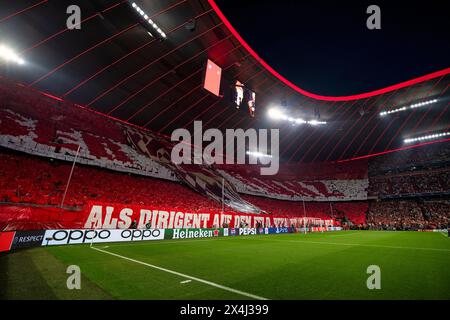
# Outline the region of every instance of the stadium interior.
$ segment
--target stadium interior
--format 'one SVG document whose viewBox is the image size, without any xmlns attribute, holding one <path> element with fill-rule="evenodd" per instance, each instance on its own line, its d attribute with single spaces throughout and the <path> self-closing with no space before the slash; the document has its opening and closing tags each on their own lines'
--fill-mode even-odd
<svg viewBox="0 0 450 320">
<path fill-rule="evenodd" d="M 86 216 L 96 204 L 128 206 L 178 212 L 256 215 L 284 218 L 273 223 L 264 221 L 250 227 L 303 229 L 310 227 L 339 227 L 345 230 L 401 230 L 424 231 L 447 229 L 450 215 L 450 159 L 449 68 L 378 90 L 349 96 L 331 97 L 305 91 L 273 70 L 240 36 L 212 0 L 78 1 L 83 10 L 81 29 L 68 30 L 65 26 L 67 16 L 56 13 L 66 11 L 69 1 L 27 1 L 1 4 L 0 33 L 2 44 L 0 62 L 0 232 L 87 228 Z M 203 129 L 279 129 L 279 172 L 275 175 L 259 175 L 262 164 L 224 164 L 175 166 L 167 162 L 172 131 L 182 127 L 194 134 L 194 121 L 202 121 Z M 210 66 L 220 74 L 218 91 L 206 88 L 205 73 Z M 211 224 L 211 228 L 227 228 L 227 222 Z"/>
</svg>

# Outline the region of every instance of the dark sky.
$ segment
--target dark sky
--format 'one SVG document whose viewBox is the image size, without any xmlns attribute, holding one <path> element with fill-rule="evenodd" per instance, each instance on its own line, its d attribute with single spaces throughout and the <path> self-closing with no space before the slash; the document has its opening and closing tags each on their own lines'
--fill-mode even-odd
<svg viewBox="0 0 450 320">
<path fill-rule="evenodd" d="M 240 34 L 261 57 L 285 77 L 302 88 L 315 93 L 327 95 L 343 95 L 360 93 L 377 89 L 445 68 L 450 67 L 450 10 L 444 1 L 401 1 L 397 0 L 383 1 L 341 1 L 235 0 L 216 0 L 217 4 Z M 381 9 L 381 30 L 369 30 L 366 26 L 366 21 L 369 16 L 365 11 L 370 4 L 377 4 Z"/>
</svg>

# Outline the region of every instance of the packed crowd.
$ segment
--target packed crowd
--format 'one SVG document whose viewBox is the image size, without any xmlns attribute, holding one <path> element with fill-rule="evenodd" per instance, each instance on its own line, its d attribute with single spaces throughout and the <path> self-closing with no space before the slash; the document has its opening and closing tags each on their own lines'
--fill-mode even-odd
<svg viewBox="0 0 450 320">
<path fill-rule="evenodd" d="M 263 209 L 267 212 L 273 214 L 292 215 L 301 216 L 316 217 L 322 219 L 337 219 L 342 220 L 345 216 L 349 220 L 356 224 L 361 224 L 365 223 L 365 216 L 367 209 L 367 202 L 305 202 L 303 207 L 303 202 L 299 201 L 285 201 L 272 199 L 268 198 L 244 195 L 243 198 L 248 201 Z"/>
<path fill-rule="evenodd" d="M 91 201 L 151 205 L 161 207 L 181 208 L 196 211 L 220 210 L 221 205 L 180 184 L 172 172 L 146 157 L 137 153 L 129 144 L 123 130 L 123 126 L 102 116 L 63 101 L 59 101 L 0 79 L 0 145 L 6 148 L 22 151 L 46 158 L 40 158 L 4 150 L 0 152 L 0 202 L 55 206 L 60 205 L 73 159 L 78 145 L 82 146 L 77 165 L 64 204 L 70 207 L 80 207 Z M 360 161 L 344 164 L 282 164 L 276 177 L 258 177 L 254 174 L 258 167 L 224 165 L 219 168 L 232 182 L 240 192 L 246 194 L 244 198 L 268 213 L 292 215 L 306 215 L 310 217 L 342 219 L 362 228 L 420 228 L 424 226 L 441 226 L 448 223 L 449 202 L 388 201 L 372 203 L 367 210 L 367 203 L 353 200 L 367 200 L 367 194 L 380 197 L 410 195 L 448 194 L 450 190 L 450 143 L 442 143 L 373 158 L 369 163 Z M 306 200 L 304 209 L 302 200 Z"/>
<path fill-rule="evenodd" d="M 450 167 L 438 169 L 391 175 L 383 175 L 370 178 L 369 189 L 369 195 L 388 196 L 411 195 L 417 194 L 442 193 L 448 193 L 450 190 Z"/>
<path fill-rule="evenodd" d="M 318 178 L 314 178 L 314 172 L 310 172 L 302 176 L 303 166 L 299 164 L 299 172 L 297 175 L 289 174 L 291 175 L 278 174 L 274 176 L 261 176 L 258 172 L 245 168 L 251 166 L 240 166 L 243 168 L 238 168 L 238 166 L 220 166 L 222 174 L 228 178 L 236 187 L 238 191 L 245 194 L 261 196 L 279 200 L 302 201 L 338 201 L 367 200 L 367 195 L 368 181 L 367 177 L 356 176 L 350 172 L 345 178 L 340 172 L 335 175 L 329 170 L 327 177 L 322 173 L 318 173 Z M 324 167 L 329 167 L 329 164 L 323 164 Z M 281 169 L 285 166 L 281 164 Z"/>
<path fill-rule="evenodd" d="M 409 171 L 419 168 L 425 168 L 446 165 L 450 162 L 450 142 L 444 142 L 442 143 L 429 145 L 418 148 L 407 149 L 393 153 L 371 158 L 369 162 L 369 175 L 373 176 L 389 172 Z"/>
<path fill-rule="evenodd" d="M 370 202 L 367 217 L 367 222 L 364 227 L 368 229 L 383 230 L 412 230 L 435 229 L 446 229 L 448 225 L 450 216 L 450 199 L 445 200 L 432 200 L 420 202 L 416 200 L 400 201 L 388 201 Z"/>
<path fill-rule="evenodd" d="M 26 90 L 0 78 L 0 137 L 0 146 L 41 156 L 68 161 L 72 161 L 76 154 L 79 145 L 78 162 L 109 169 L 175 181 L 175 174 L 163 166 L 138 152 L 131 146 L 124 131 L 127 126 L 80 107 L 64 101 L 57 101 L 32 90 Z M 358 162 L 351 164 L 334 165 L 314 164 L 296 165 L 282 164 L 278 175 L 272 179 L 265 178 L 259 174 L 260 167 L 254 166 L 219 166 L 225 176 L 231 180 L 239 192 L 285 200 L 297 201 L 301 200 L 312 201 L 338 201 L 365 200 L 367 196 L 367 162 Z"/>
<path fill-rule="evenodd" d="M 397 196 L 412 196 L 416 195 L 425 196 L 433 194 L 437 194 L 446 195 L 450 193 L 450 142 L 443 142 L 405 150 L 372 158 L 369 162 L 369 185 L 368 192 L 369 196 L 378 196 L 382 198 L 388 197 L 393 198 Z"/>
<path fill-rule="evenodd" d="M 136 175 L 120 173 L 88 166 L 76 165 L 68 189 L 64 204 L 65 207 L 80 208 L 90 202 L 95 202 L 143 205 L 182 211 L 201 212 L 220 211 L 222 205 L 194 191 L 177 182 L 173 182 Z M 33 157 L 19 153 L 2 150 L 0 154 L 0 202 L 7 203 L 60 206 L 71 169 L 71 163 L 50 159 Z M 367 206 L 363 203 L 341 203 L 335 204 L 306 202 L 304 212 L 302 202 L 283 201 L 251 196 L 243 197 L 268 214 L 297 215 L 325 219 L 340 217 L 345 215 L 356 222 L 363 222 Z"/>
<path fill-rule="evenodd" d="M 214 201 L 193 191 L 177 182 L 173 182 L 129 174 L 119 173 L 112 171 L 77 165 L 73 173 L 66 197 L 64 205 L 70 207 L 82 207 L 89 201 L 98 201 L 108 203 L 138 204 L 156 206 L 162 208 L 169 207 L 174 209 L 181 208 L 199 212 L 213 210 L 218 210 L 222 207 Z M 64 194 L 71 168 L 71 163 L 19 154 L 0 152 L 0 202 L 27 203 L 45 205 L 60 205 Z"/>
<path fill-rule="evenodd" d="M 79 163 L 87 164 L 109 169 L 171 180 L 176 180 L 172 172 L 156 162 L 141 154 L 129 145 L 123 126 L 118 123 L 84 108 L 78 107 L 66 102 L 56 101 L 31 90 L 25 90 L 0 79 L 0 146 L 32 154 L 61 160 L 72 161 L 76 155 Z"/>
</svg>

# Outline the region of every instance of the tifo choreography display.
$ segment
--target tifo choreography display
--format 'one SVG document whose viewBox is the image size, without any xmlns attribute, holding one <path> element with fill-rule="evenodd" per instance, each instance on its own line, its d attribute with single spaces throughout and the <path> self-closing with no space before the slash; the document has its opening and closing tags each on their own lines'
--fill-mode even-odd
<svg viewBox="0 0 450 320">
<path fill-rule="evenodd" d="M 273 177 L 258 176 L 258 166 L 220 165 L 213 171 L 192 174 L 195 166 L 183 167 L 167 166 L 166 145 L 171 144 L 165 137 L 154 135 L 102 117 L 78 106 L 67 103 L 58 102 L 37 92 L 20 90 L 16 85 L 3 79 L 1 85 L 5 108 L 1 110 L 0 142 L 3 147 L 25 152 L 29 155 L 2 150 L 0 160 L 4 169 L 2 183 L 2 208 L 0 226 L 2 230 L 43 228 L 70 228 L 91 227 L 84 222 L 93 202 L 114 203 L 126 206 L 150 205 L 147 210 L 163 211 L 161 221 L 172 221 L 180 213 L 210 216 L 223 211 L 220 204 L 221 183 L 225 181 L 225 213 L 221 217 L 260 212 L 280 216 L 286 226 L 311 223 L 315 220 L 333 220 L 333 224 L 371 228 L 406 228 L 425 229 L 442 228 L 446 225 L 448 203 L 431 200 L 416 204 L 413 195 L 445 195 L 449 188 L 445 163 L 449 148 L 440 149 L 440 157 L 434 157 L 434 147 L 424 147 L 423 151 L 402 150 L 409 158 L 418 157 L 416 161 L 394 172 L 382 164 L 393 157 L 387 154 L 373 161 L 361 160 L 353 163 L 329 164 L 282 165 L 278 174 Z M 374 196 L 388 200 L 401 194 L 405 203 L 394 208 L 410 208 L 408 215 L 399 213 L 395 220 L 381 212 L 390 206 L 388 201 L 379 202 L 371 200 Z M 67 173 L 74 158 L 85 167 L 78 167 L 71 181 L 73 187 L 68 190 L 63 208 L 59 208 Z M 203 227 L 222 226 L 224 222 L 211 220 Z M 98 189 L 99 183 L 109 185 L 112 192 Z M 196 191 L 190 192 L 176 181 L 183 181 Z M 278 225 L 270 218 L 265 218 L 265 225 Z M 137 222 L 141 228 L 146 224 L 139 215 Z M 134 220 L 126 216 L 125 228 Z M 81 116 L 90 120 L 88 130 Z M 199 181 L 209 181 L 211 187 L 207 188 Z M 432 166 L 423 153 L 434 159 Z M 46 116 L 47 111 L 52 109 L 52 116 Z M 204 193 L 207 197 L 200 196 L 197 192 Z M 149 144 L 154 138 L 157 144 Z M 71 213 L 62 216 L 61 211 Z M 32 109 L 26 108 L 30 104 L 34 105 Z M 154 218 L 152 223 L 157 226 Z"/>
<path fill-rule="evenodd" d="M 450 80 L 448 32 L 448 13 L 440 3 L 409 3 L 406 9 L 394 1 L 371 5 L 291 1 L 171 0 L 29 0 L 0 2 L 0 300 L 157 300 L 141 308 L 91 308 L 95 319 L 97 311 L 113 310 L 115 317 L 145 316 L 161 310 L 166 319 L 207 316 L 212 319 L 234 316 L 289 319 L 283 310 L 301 316 L 324 314 L 365 315 L 342 300 L 450 300 Z M 325 308 L 310 303 L 315 299 L 340 301 Z M 403 318 L 421 306 L 399 307 Z M 304 305 L 293 301 L 282 304 L 267 300 L 307 300 Z M 421 307 L 428 310 L 447 310 L 439 306 Z M 385 307 L 370 308 L 385 314 Z M 396 24 L 385 22 L 395 15 Z"/>
</svg>

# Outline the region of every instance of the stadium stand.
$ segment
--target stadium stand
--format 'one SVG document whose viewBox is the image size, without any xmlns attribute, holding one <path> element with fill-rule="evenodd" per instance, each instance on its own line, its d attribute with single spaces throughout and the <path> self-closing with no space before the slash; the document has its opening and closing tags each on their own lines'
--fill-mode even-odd
<svg viewBox="0 0 450 320">
<path fill-rule="evenodd" d="M 72 162 L 79 146 L 81 147 L 78 162 L 119 171 L 133 173 L 176 181 L 175 175 L 164 167 L 137 152 L 128 144 L 120 123 L 73 104 L 52 99 L 32 90 L 23 88 L 0 78 L 0 95 L 1 99 L 0 118 L 0 146 L 36 155 Z"/>
<path fill-rule="evenodd" d="M 360 225 L 365 223 L 366 218 L 367 206 L 366 202 L 305 202 L 305 211 L 303 208 L 303 203 L 298 201 L 285 201 L 246 195 L 243 198 L 263 209 L 268 213 L 286 215 L 303 215 L 304 213 L 308 216 L 324 219 L 332 218 L 340 221 L 346 218 L 354 224 Z"/>
<path fill-rule="evenodd" d="M 387 173 L 410 171 L 419 170 L 425 168 L 442 167 L 449 166 L 450 160 L 450 143 L 446 142 L 439 145 L 438 147 L 434 145 L 427 145 L 417 148 L 402 150 L 398 152 L 379 156 L 370 159 L 369 164 L 369 176 L 375 176 Z"/>
<path fill-rule="evenodd" d="M 371 202 L 369 205 L 369 210 L 367 214 L 367 229 L 395 230 L 411 230 L 434 229 L 445 229 L 448 223 L 449 215 L 450 199 L 434 200 L 423 201 L 413 200 L 391 201 Z"/>
<path fill-rule="evenodd" d="M 369 164 L 370 185 L 368 192 L 370 196 L 376 196 L 382 198 L 390 198 L 439 195 L 448 195 L 450 191 L 450 163 L 448 160 L 450 153 L 450 143 L 443 143 L 440 147 L 432 146 L 426 146 L 419 149 L 405 150 L 394 154 L 386 155 L 372 159 Z"/>
<path fill-rule="evenodd" d="M 441 229 L 447 226 L 450 215 L 450 162 L 448 161 L 450 153 L 450 143 L 446 142 L 438 146 L 430 145 L 415 149 L 405 150 L 392 154 L 385 155 L 371 159 L 369 163 L 369 187 L 368 192 L 369 198 L 378 200 L 369 202 L 369 209 L 367 215 L 367 227 L 375 229 L 399 229 L 406 230 L 429 229 Z"/>
<path fill-rule="evenodd" d="M 2 79 L 0 83 L 0 95 L 2 99 L 0 138 L 0 143 L 3 147 L 45 157 L 67 161 L 73 161 L 79 144 L 81 148 L 77 161 L 80 163 L 124 172 L 176 181 L 176 176 L 166 168 L 140 154 L 128 144 L 123 131 L 124 125 L 111 119 L 99 115 L 79 106 L 53 99 L 33 90 L 26 89 Z M 252 170 L 260 170 L 249 166 L 237 173 L 238 169 L 222 167 L 222 171 L 227 177 L 239 176 L 243 180 L 233 179 L 238 191 L 281 199 L 296 200 L 332 201 L 337 200 L 361 200 L 366 198 L 367 170 L 362 164 L 352 171 L 342 166 L 335 168 L 331 166 L 299 167 L 297 168 L 287 165 L 276 179 L 264 181 L 252 178 Z M 38 201 L 44 203 L 53 202 L 51 193 Z M 354 181 L 362 182 L 356 188 Z M 313 169 L 317 174 L 311 175 Z M 298 181 L 302 177 L 303 181 Z"/>
<path fill-rule="evenodd" d="M 234 183 L 239 192 L 246 194 L 261 196 L 282 200 L 301 201 L 340 201 L 367 200 L 367 194 L 368 183 L 367 174 L 367 163 L 362 160 L 351 165 L 340 165 L 333 163 L 309 164 L 298 164 L 294 166 L 291 164 L 282 164 L 279 173 L 274 176 L 260 176 L 257 171 L 260 167 L 254 166 L 224 165 L 220 165 L 221 172 L 230 180 Z"/>
<path fill-rule="evenodd" d="M 220 204 L 205 197 L 176 182 L 94 168 L 89 166 L 76 166 L 65 201 L 65 207 L 70 207 L 75 210 L 83 207 L 90 201 L 99 201 L 107 203 L 137 204 L 163 208 L 169 206 L 175 210 L 185 210 L 193 207 L 195 212 L 221 211 Z M 71 163 L 27 155 L 2 149 L 0 153 L 0 198 L 2 203 L 15 204 L 60 206 L 71 167 Z M 355 223 L 363 223 L 365 211 L 368 205 L 357 203 L 338 203 L 334 204 L 306 202 L 306 216 L 320 218 L 341 217 L 346 216 Z M 303 207 L 301 202 L 286 201 L 250 196 L 245 196 L 244 199 L 259 206 L 267 213 L 287 215 L 304 215 Z"/>
<path fill-rule="evenodd" d="M 71 165 L 79 144 L 81 148 L 78 163 L 64 204 L 76 210 L 92 200 L 115 203 L 164 206 L 170 203 L 173 208 L 193 208 L 197 211 L 220 210 L 220 204 L 182 185 L 173 172 L 138 152 L 130 146 L 124 133 L 124 124 L 86 109 L 0 79 L 0 144 L 3 148 L 0 154 L 0 203 L 56 207 L 60 204 Z M 449 194 L 450 173 L 448 160 L 450 148 L 448 143 L 440 148 L 428 146 L 373 158 L 369 161 L 356 161 L 340 164 L 333 163 L 283 164 L 278 175 L 271 177 L 256 177 L 257 166 L 219 165 L 218 170 L 234 184 L 245 200 L 258 206 L 263 212 L 271 214 L 298 215 L 321 218 L 333 218 L 341 222 L 364 228 L 412 228 L 442 226 L 450 211 L 448 202 L 434 199 L 426 202 L 416 200 L 418 196 L 445 196 Z M 386 199 L 407 198 L 413 200 L 403 201 L 367 201 L 368 195 L 370 199 Z"/>
<path fill-rule="evenodd" d="M 388 197 L 421 195 L 442 194 L 448 194 L 450 189 L 450 168 L 442 168 L 437 170 L 426 170 L 415 172 L 392 175 L 379 176 L 371 178 L 370 191 L 368 192 L 372 195 L 378 195 L 385 198 Z"/>
<path fill-rule="evenodd" d="M 174 209 L 194 208 L 199 212 L 213 210 L 220 210 L 220 204 L 205 197 L 176 182 L 172 182 L 158 179 L 149 179 L 148 177 L 116 172 L 110 170 L 98 169 L 87 166 L 77 166 L 73 174 L 64 205 L 75 208 L 82 207 L 89 201 L 100 201 L 109 203 L 138 204 L 159 207 L 165 207 L 168 203 Z M 71 167 L 71 163 L 8 152 L 4 150 L 0 154 L 0 184 L 2 193 L 0 197 L 2 202 L 23 203 L 55 206 L 60 205 L 67 182 Z"/>
</svg>

